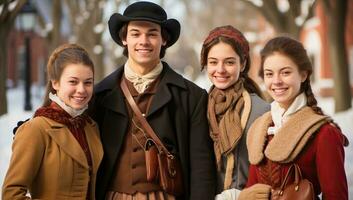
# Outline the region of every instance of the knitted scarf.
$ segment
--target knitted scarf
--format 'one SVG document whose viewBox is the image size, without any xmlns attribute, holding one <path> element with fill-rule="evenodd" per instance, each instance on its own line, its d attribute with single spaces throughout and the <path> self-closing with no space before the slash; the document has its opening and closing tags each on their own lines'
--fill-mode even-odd
<svg viewBox="0 0 353 200">
<path fill-rule="evenodd" d="M 242 94 L 244 89 L 243 86 L 243 80 L 239 79 L 234 85 L 224 90 L 222 90 L 212 87 L 209 95 L 208 110 L 208 117 L 210 125 L 210 135 L 214 143 L 214 148 L 217 164 L 218 170 L 220 170 L 222 165 L 222 160 L 221 158 L 224 154 L 227 158 L 227 165 L 226 169 L 225 178 L 224 188 L 227 189 L 231 184 L 232 176 L 235 160 L 234 155 L 230 152 L 235 148 L 241 137 L 243 132 L 241 124 L 241 119 L 240 115 L 244 106 L 244 100 Z"/>
</svg>

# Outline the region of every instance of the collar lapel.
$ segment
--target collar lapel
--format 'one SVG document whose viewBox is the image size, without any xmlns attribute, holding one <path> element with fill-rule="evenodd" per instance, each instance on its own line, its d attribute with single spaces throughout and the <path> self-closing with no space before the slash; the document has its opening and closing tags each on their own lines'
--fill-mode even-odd
<svg viewBox="0 0 353 200">
<path fill-rule="evenodd" d="M 86 168 L 89 168 L 85 155 L 81 147 L 69 130 L 68 128 L 59 123 L 53 122 L 54 121 L 49 121 L 51 127 L 48 131 L 49 135 L 63 150 L 63 151 L 71 157 L 81 165 Z"/>
<path fill-rule="evenodd" d="M 154 113 L 161 108 L 171 100 L 171 95 L 169 90 L 166 84 L 161 82 L 159 87 L 155 96 L 152 100 L 150 109 L 147 116 L 148 116 Z"/>
<path fill-rule="evenodd" d="M 290 116 L 290 120 L 283 124 L 283 125 L 277 132 L 273 138 L 266 147 L 265 152 L 266 157 L 274 161 L 284 163 L 288 163 L 294 160 L 304 146 L 309 140 L 311 135 L 312 135 L 325 123 L 331 119 L 328 116 L 316 114 L 310 107 L 306 106 Z"/>
<path fill-rule="evenodd" d="M 151 106 L 147 116 L 151 115 L 168 103 L 172 98 L 172 95 L 170 91 L 169 85 L 174 85 L 184 89 L 186 89 L 186 87 L 182 76 L 173 71 L 168 65 L 167 63 L 163 62 L 162 61 L 163 66 L 163 70 L 161 73 L 161 80 L 158 87 L 156 94 L 151 103 Z"/>
<path fill-rule="evenodd" d="M 120 84 L 121 78 L 124 72 L 122 67 L 120 67 L 120 68 L 106 78 L 103 83 L 98 86 L 97 91 L 104 90 L 110 90 L 108 94 L 104 97 L 103 101 L 103 105 L 107 108 L 111 110 L 127 117 L 127 112 L 125 103 L 124 98 L 124 96 L 120 87 Z"/>
<path fill-rule="evenodd" d="M 270 125 L 272 122 L 271 113 L 267 112 L 255 120 L 252 124 L 248 131 L 247 136 L 247 142 L 248 152 L 249 162 L 254 165 L 259 164 L 264 157 L 264 155 L 263 151 L 267 136 L 267 130 Z"/>
<path fill-rule="evenodd" d="M 103 101 L 103 105 L 107 108 L 111 110 L 127 117 L 127 112 L 123 94 L 120 88 L 121 87 L 116 87 L 108 94 L 104 97 Z"/>
</svg>

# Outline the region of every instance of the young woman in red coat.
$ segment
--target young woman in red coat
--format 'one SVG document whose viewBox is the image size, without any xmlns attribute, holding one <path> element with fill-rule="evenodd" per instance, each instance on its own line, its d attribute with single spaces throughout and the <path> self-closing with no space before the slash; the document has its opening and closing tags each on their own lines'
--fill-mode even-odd
<svg viewBox="0 0 353 200">
<path fill-rule="evenodd" d="M 271 111 L 258 118 L 252 125 L 248 133 L 247 144 L 249 152 L 250 168 L 247 187 L 241 194 L 239 199 L 263 199 L 253 195 L 257 189 L 255 184 L 259 183 L 269 185 L 274 189 L 279 188 L 291 164 L 295 163 L 300 167 L 303 177 L 309 180 L 313 185 L 316 198 L 321 194 L 324 200 L 344 200 L 348 199 L 347 181 L 344 166 L 344 146 L 348 144 L 346 137 L 342 134 L 339 128 L 318 106 L 310 85 L 310 76 L 312 72 L 312 66 L 303 45 L 296 40 L 286 37 L 278 37 L 269 41 L 261 52 L 261 72 L 267 91 L 274 100 L 271 105 Z"/>
</svg>

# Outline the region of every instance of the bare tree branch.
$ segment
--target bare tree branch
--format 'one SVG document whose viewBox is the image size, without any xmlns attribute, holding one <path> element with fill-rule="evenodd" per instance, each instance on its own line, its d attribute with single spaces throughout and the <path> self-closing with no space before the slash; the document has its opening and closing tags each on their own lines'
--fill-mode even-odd
<svg viewBox="0 0 353 200">
<path fill-rule="evenodd" d="M 242 0 L 243 2 L 259 11 L 263 16 L 278 32 L 282 32 L 285 30 L 284 26 L 285 22 L 282 20 L 285 18 L 283 13 L 282 15 L 278 9 L 277 4 L 275 0 L 272 0 L 264 1 L 262 6 L 258 6 L 254 4 L 254 3 L 247 0 Z"/>
<path fill-rule="evenodd" d="M 9 21 L 9 22 L 14 20 L 18 13 L 22 8 L 23 6 L 27 1 L 28 0 L 18 0 L 18 1 L 15 7 L 11 12 L 9 9 L 10 2 L 11 3 L 13 3 L 13 0 L 4 0 L 4 2 L 0 4 L 3 6 L 3 9 L 1 13 L 0 14 L 0 22 L 4 22 Z"/>
<path fill-rule="evenodd" d="M 294 37 L 298 38 L 301 30 L 304 24 L 297 25 L 296 21 L 298 17 L 300 17 L 302 13 L 301 6 L 303 0 L 288 0 L 289 6 L 288 10 L 284 12 L 279 10 L 276 0 L 264 0 L 262 6 L 255 5 L 254 3 L 248 0 L 241 0 L 246 4 L 258 10 L 264 17 L 273 27 L 278 33 L 291 33 Z M 309 8 L 307 16 L 303 20 L 304 23 L 313 16 L 314 2 Z"/>
<path fill-rule="evenodd" d="M 305 23 L 305 22 L 312 18 L 314 15 L 315 8 L 318 1 L 319 0 L 315 0 L 312 4 L 308 9 L 308 14 L 304 20 L 304 25 Z"/>
</svg>

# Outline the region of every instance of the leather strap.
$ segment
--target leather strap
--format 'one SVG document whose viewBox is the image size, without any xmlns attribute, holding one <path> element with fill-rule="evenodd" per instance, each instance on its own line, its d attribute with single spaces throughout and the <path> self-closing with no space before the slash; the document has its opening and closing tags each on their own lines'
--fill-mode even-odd
<svg viewBox="0 0 353 200">
<path fill-rule="evenodd" d="M 295 183 L 297 187 L 298 186 L 300 181 L 302 180 L 302 176 L 301 171 L 298 165 L 294 163 L 294 164 L 291 165 L 288 170 L 284 180 L 280 188 L 280 191 L 284 191 L 285 188 L 287 184 L 289 176 L 291 175 L 293 170 L 294 170 L 294 174 L 295 178 L 294 183 Z"/>
<path fill-rule="evenodd" d="M 173 156 L 167 149 L 163 144 L 159 138 L 155 133 L 145 118 L 142 114 L 136 103 L 133 98 L 125 82 L 125 80 L 126 79 L 122 78 L 120 85 L 123 92 L 126 98 L 134 113 L 136 114 L 137 118 L 141 124 L 144 128 L 147 133 L 155 142 L 159 150 L 163 150 L 168 156 Z"/>
</svg>

